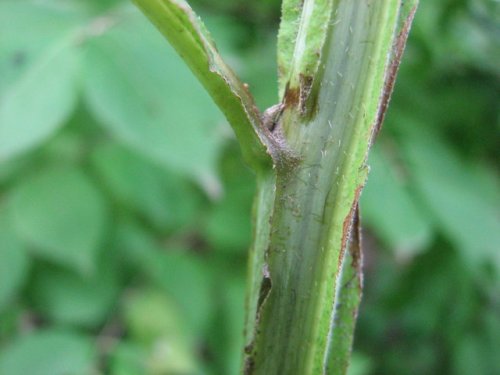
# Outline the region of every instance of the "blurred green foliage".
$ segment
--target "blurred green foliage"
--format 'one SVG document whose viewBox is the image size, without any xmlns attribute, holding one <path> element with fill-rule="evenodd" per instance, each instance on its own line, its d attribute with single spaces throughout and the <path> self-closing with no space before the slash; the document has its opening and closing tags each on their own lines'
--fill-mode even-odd
<svg viewBox="0 0 500 375">
<path fill-rule="evenodd" d="M 131 5 L 118 0 L 42 1 L 0 0 L 0 375 L 60 375 L 73 374 L 148 375 L 237 374 L 242 342 L 247 248 L 251 240 L 251 209 L 255 178 L 241 162 L 238 148 L 221 114 L 170 47 Z M 351 374 L 500 374 L 500 196 L 498 167 L 500 160 L 500 4 L 493 0 L 422 0 L 399 76 L 387 121 L 370 158 L 372 169 L 361 203 L 365 229 L 365 293 L 359 319 Z M 192 5 L 202 15 L 226 59 L 249 84 L 261 109 L 276 103 L 275 43 L 280 1 L 197 0 Z"/>
</svg>

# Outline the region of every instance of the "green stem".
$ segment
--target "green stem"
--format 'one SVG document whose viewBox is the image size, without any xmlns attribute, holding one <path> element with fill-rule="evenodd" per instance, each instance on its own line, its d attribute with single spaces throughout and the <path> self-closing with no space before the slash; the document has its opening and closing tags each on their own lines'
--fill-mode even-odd
<svg viewBox="0 0 500 375">
<path fill-rule="evenodd" d="M 260 267 L 269 271 L 264 281 L 269 295 L 259 299 L 253 334 L 247 333 L 246 374 L 273 375 L 301 374 L 305 375 L 346 373 L 354 325 L 353 319 L 349 321 L 352 330 L 338 330 L 339 325 L 332 325 L 339 301 L 346 292 L 338 284 L 345 260 L 346 248 L 358 199 L 368 173 L 366 158 L 375 131 L 386 107 L 393 81 L 394 62 L 398 54 L 392 49 L 398 39 L 398 26 L 401 4 L 399 0 L 338 0 L 331 3 L 331 17 L 322 48 L 317 71 L 308 79 L 310 66 L 304 52 L 295 60 L 300 65 L 289 67 L 291 74 L 283 100 L 285 107 L 279 126 L 288 148 L 297 156 L 296 161 L 277 168 L 274 205 L 271 215 L 270 238 L 265 247 L 253 249 L 267 263 Z M 306 21 L 301 18 L 299 25 L 310 25 L 320 32 L 313 20 Z M 305 0 L 303 9 L 322 1 Z M 315 11 L 302 11 L 302 17 L 310 17 Z M 341 356 L 330 354 L 334 349 L 340 349 Z"/>
<path fill-rule="evenodd" d="M 351 235 L 345 256 L 342 262 L 341 271 L 338 276 L 339 282 L 335 299 L 335 303 L 330 330 L 330 337 L 326 362 L 326 373 L 332 375 L 341 375 L 346 373 L 348 369 L 353 339 L 353 335 L 355 328 L 359 305 L 361 300 L 363 282 L 362 275 L 361 232 L 360 234 L 358 208 L 356 208 Z"/>
<path fill-rule="evenodd" d="M 199 80 L 227 118 L 235 133 L 242 149 L 243 156 L 248 165 L 257 171 L 269 169 L 272 164 L 272 156 L 276 154 L 279 147 L 274 141 L 269 131 L 262 125 L 261 116 L 247 87 L 239 80 L 231 69 L 224 62 L 220 56 L 208 32 L 205 27 L 186 2 L 182 0 L 133 0 L 142 11 L 155 25 L 177 51 Z"/>
<path fill-rule="evenodd" d="M 270 286 L 267 276 L 265 253 L 262 249 L 266 249 L 269 245 L 270 233 L 271 228 L 269 224 L 271 219 L 275 197 L 275 188 L 276 178 L 275 173 L 270 172 L 265 174 L 259 174 L 257 181 L 257 192 L 255 198 L 253 210 L 254 224 L 253 243 L 250 250 L 248 268 L 247 300 L 246 305 L 246 317 L 245 334 L 247 342 L 251 345 L 253 341 L 254 330 L 259 317 L 259 299 L 265 298 Z M 246 346 L 245 352 L 252 353 L 252 347 Z"/>
</svg>

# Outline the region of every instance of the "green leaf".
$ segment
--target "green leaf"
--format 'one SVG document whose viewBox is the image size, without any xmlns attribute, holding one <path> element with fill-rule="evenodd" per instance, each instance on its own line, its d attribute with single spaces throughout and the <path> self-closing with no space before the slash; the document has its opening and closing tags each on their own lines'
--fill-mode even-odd
<svg viewBox="0 0 500 375">
<path fill-rule="evenodd" d="M 24 313 L 25 315 L 25 310 L 18 304 L 11 304 L 5 309 L 0 311 L 0 346 L 4 346 L 8 342 L 18 333 L 19 329 L 19 323 L 22 319 Z"/>
<path fill-rule="evenodd" d="M 3 310 L 17 293 L 28 275 L 29 261 L 23 245 L 15 233 L 14 229 L 8 219 L 3 206 L 0 209 L 0 311 Z"/>
<path fill-rule="evenodd" d="M 209 277 L 209 270 L 205 262 L 201 259 L 191 254 L 179 251 L 170 251 L 170 252 L 159 254 L 156 259 L 156 268 L 153 274 L 155 280 L 179 305 L 185 318 L 193 332 L 200 333 L 207 324 L 211 317 L 213 304 L 211 299 L 212 287 Z"/>
<path fill-rule="evenodd" d="M 179 176 L 168 172 L 141 156 L 129 151 L 125 148 L 114 144 L 104 144 L 94 152 L 93 158 L 94 166 L 101 177 L 103 184 L 109 191 L 114 199 L 121 205 L 139 213 L 160 230 L 173 229 L 184 227 L 194 219 L 199 198 L 194 188 Z"/>
<path fill-rule="evenodd" d="M 139 345 L 135 342 L 131 343 L 125 341 L 120 341 L 113 351 L 110 356 L 110 375 L 148 375 L 146 371 L 146 366 L 147 350 Z"/>
<path fill-rule="evenodd" d="M 217 272 L 215 275 L 219 287 L 214 295 L 214 299 L 217 309 L 205 338 L 207 342 L 208 347 L 214 351 L 213 361 L 210 362 L 211 373 L 216 374 L 239 374 L 241 367 L 241 352 L 244 346 L 243 336 L 241 334 L 244 329 L 245 305 L 245 292 L 246 284 L 245 279 L 244 264 L 235 267 L 234 262 L 217 262 Z"/>
<path fill-rule="evenodd" d="M 244 274 L 236 276 L 223 278 L 220 282 L 223 287 L 221 291 L 222 297 L 222 306 L 223 312 L 222 317 L 223 321 L 218 323 L 225 325 L 224 326 L 227 331 L 226 336 L 225 346 L 223 350 L 219 349 L 217 350 L 226 354 L 226 374 L 237 374 L 241 368 L 241 353 L 244 343 L 242 333 L 244 329 L 245 307 L 245 283 Z M 220 334 L 221 327 L 219 324 L 215 330 Z"/>
<path fill-rule="evenodd" d="M 497 189 L 490 187 L 491 183 L 498 187 L 498 181 L 494 176 L 492 180 L 483 177 L 484 171 L 461 160 L 446 144 L 430 130 L 410 122 L 406 128 L 406 136 L 401 138 L 402 146 L 416 189 L 442 231 L 456 248 L 460 250 L 467 264 L 475 268 L 479 266 L 493 266 L 500 273 L 500 256 L 498 252 L 498 245 L 500 241 L 500 217 L 497 209 L 500 196 Z"/>
<path fill-rule="evenodd" d="M 206 326 L 211 318 L 213 304 L 211 298 L 212 287 L 207 262 L 192 254 L 185 251 L 168 249 L 167 251 L 148 233 L 132 222 L 124 222 L 118 226 L 116 236 L 116 244 L 124 253 L 130 263 L 135 266 L 135 272 L 141 271 L 157 286 L 163 289 L 180 307 L 184 318 L 187 322 L 190 329 L 194 334 L 199 334 Z"/>
<path fill-rule="evenodd" d="M 213 37 L 213 39 L 217 41 L 217 49 L 223 57 L 230 61 L 238 68 L 243 68 L 241 58 L 242 47 L 244 48 L 248 44 L 250 39 L 256 36 L 249 29 L 247 25 L 241 23 L 238 18 L 230 15 L 230 13 L 218 12 L 205 12 L 199 16 L 204 22 Z"/>
<path fill-rule="evenodd" d="M 12 192 L 11 211 L 17 233 L 27 243 L 33 246 L 33 251 L 38 255 L 62 265 L 75 269 L 85 275 L 94 272 L 96 259 L 106 222 L 106 212 L 104 202 L 99 192 L 88 178 L 80 170 L 70 167 L 45 169 L 41 171 L 36 175 L 21 182 Z"/>
<path fill-rule="evenodd" d="M 95 327 L 103 323 L 111 311 L 113 305 L 117 300 L 119 289 L 119 283 L 116 265 L 112 264 L 111 259 L 101 259 L 98 270 L 92 277 L 83 277 L 75 273 L 53 267 L 44 267 L 34 277 L 32 285 L 32 293 L 35 309 L 45 317 L 53 320 L 61 324 L 72 324 L 87 327 Z"/>
<path fill-rule="evenodd" d="M 460 338 L 460 339 L 455 345 L 456 347 L 453 353 L 453 373 L 458 375 L 477 374 L 495 374 L 500 370 L 500 366 L 498 364 L 498 349 L 496 354 L 491 348 L 495 350 L 495 347 L 489 347 L 487 340 L 476 333 L 469 333 Z M 496 339 L 496 347 L 498 347 L 498 336 Z"/>
<path fill-rule="evenodd" d="M 144 291 L 136 291 L 128 295 L 125 304 L 124 312 L 125 323 L 131 336 L 139 342 L 149 345 L 153 343 L 158 337 L 167 336 L 178 338 L 182 338 L 183 334 L 183 326 L 184 321 L 176 304 L 163 293 L 159 291 L 149 290 Z"/>
<path fill-rule="evenodd" d="M 126 301 L 124 310 L 126 327 L 133 338 L 144 345 L 148 350 L 147 362 L 148 374 L 195 374 L 196 363 L 185 332 L 182 328 L 183 324 L 182 316 L 176 305 L 160 291 L 148 290 L 144 291 L 137 291 L 129 295 Z"/>
<path fill-rule="evenodd" d="M 426 212 L 420 207 L 418 202 L 408 189 L 407 183 L 395 163 L 381 147 L 375 146 L 370 156 L 370 164 L 372 168 L 367 185 L 363 193 L 361 201 L 361 212 L 364 223 L 375 231 L 396 254 L 407 257 L 412 256 L 423 250 L 430 242 L 433 232 L 431 221 L 426 216 Z"/>
<path fill-rule="evenodd" d="M 227 190 L 224 198 L 213 207 L 208 218 L 205 231 L 208 240 L 212 246 L 216 251 L 231 252 L 235 252 L 240 253 L 247 250 L 251 242 L 252 227 L 251 222 L 251 215 L 252 197 L 255 190 L 254 186 L 250 185 L 228 190 Z"/>
<path fill-rule="evenodd" d="M 222 121 L 222 116 L 211 103 L 207 95 L 181 61 L 139 14 L 129 14 L 126 22 L 120 24 L 107 33 L 89 42 L 86 49 L 85 95 L 90 108 L 110 133 L 118 139 L 142 154 L 172 170 L 196 177 L 200 181 L 205 181 L 212 176 L 220 142 L 216 125 Z"/>
<path fill-rule="evenodd" d="M 86 337 L 69 331 L 53 330 L 46 330 L 37 332 L 18 338 L 5 347 L 0 354 L 0 374 L 11 375 L 69 375 L 67 374 L 82 375 L 92 373 L 93 363 L 95 359 L 95 353 L 91 341 Z"/>
<path fill-rule="evenodd" d="M 347 374 L 350 375 L 369 375 L 370 371 L 373 366 L 372 360 L 368 357 L 360 353 L 354 352 L 351 358 L 351 362 Z"/>
<path fill-rule="evenodd" d="M 38 145 L 48 138 L 62 125 L 74 109 L 77 91 L 76 83 L 79 64 L 79 54 L 74 45 L 75 35 L 74 28 L 78 18 L 70 12 L 53 10 L 24 2 L 1 2 L 0 7 L 0 33 L 3 37 L 0 43 L 0 73 L 2 77 L 0 84 L 0 162 L 16 156 Z"/>
<path fill-rule="evenodd" d="M 251 242 L 252 226 L 251 222 L 253 198 L 255 191 L 255 183 L 254 176 L 249 169 L 245 167 L 236 147 L 228 147 L 223 156 L 219 170 L 219 175 L 221 175 L 223 182 L 224 190 L 222 198 L 214 204 L 209 212 L 204 232 L 211 246 L 217 251 L 242 253 L 242 251 L 246 252 Z"/>
<path fill-rule="evenodd" d="M 242 58 L 244 62 L 242 77 L 248 84 L 254 96 L 259 108 L 268 108 L 274 105 L 278 102 L 278 96 L 276 88 L 277 76 L 277 71 L 275 55 L 276 45 L 273 39 L 267 38 L 264 43 L 260 43 L 254 48 L 242 51 Z"/>
</svg>

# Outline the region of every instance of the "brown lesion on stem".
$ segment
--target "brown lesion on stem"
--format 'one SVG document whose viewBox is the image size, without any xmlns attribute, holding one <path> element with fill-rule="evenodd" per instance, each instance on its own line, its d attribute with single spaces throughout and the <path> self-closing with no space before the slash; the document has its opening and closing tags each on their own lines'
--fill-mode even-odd
<svg viewBox="0 0 500 375">
<path fill-rule="evenodd" d="M 258 300 L 257 309 L 258 315 L 260 315 L 260 312 L 272 289 L 272 283 L 271 276 L 269 270 L 268 264 L 264 264 L 263 273 L 263 277 L 261 285 L 259 292 L 259 296 Z"/>
<path fill-rule="evenodd" d="M 358 204 L 360 195 L 364 185 L 359 185 L 356 190 L 354 200 L 350 211 L 344 220 L 343 224 L 342 239 L 338 265 L 339 265 L 339 273 L 342 262 L 341 260 L 344 258 L 345 252 L 350 238 L 354 233 L 356 227 L 359 223 L 359 219 L 358 214 L 359 209 Z M 354 260 L 354 254 L 353 257 Z"/>
<path fill-rule="evenodd" d="M 359 205 L 360 204 L 356 203 L 355 208 L 352 225 L 350 239 L 350 244 L 349 248 L 350 254 L 352 258 L 352 268 L 356 270 L 358 281 L 362 286 L 362 274 L 361 270 L 362 266 L 362 238 L 360 217 L 359 210 Z"/>
<path fill-rule="evenodd" d="M 373 130 L 372 142 L 379 132 L 382 126 L 394 87 L 397 74 L 404 51 L 408 36 L 417 7 L 415 5 L 411 10 L 403 24 L 398 35 L 395 39 L 392 51 L 392 55 L 389 67 L 388 68 L 382 95 L 376 121 Z"/>
<path fill-rule="evenodd" d="M 303 117 L 314 112 L 316 105 L 315 100 L 313 100 L 314 83 L 315 81 L 313 76 L 303 74 L 299 74 L 299 87 L 291 87 L 289 81 L 285 89 L 285 93 L 283 98 L 283 102 L 286 108 L 294 108 L 297 110 L 301 117 Z"/>
<path fill-rule="evenodd" d="M 289 83 L 288 83 L 285 89 L 285 95 L 284 93 L 283 104 L 284 102 L 286 108 L 293 108 L 297 106 L 299 102 L 300 92 L 299 93 L 299 88 L 296 87 L 292 88 L 290 87 Z"/>
<path fill-rule="evenodd" d="M 311 96 L 313 85 L 314 80 L 312 76 L 300 74 L 299 78 L 300 86 L 300 91 L 298 107 L 299 107 L 299 112 L 302 117 L 312 112 L 313 103 L 311 101 Z"/>
</svg>

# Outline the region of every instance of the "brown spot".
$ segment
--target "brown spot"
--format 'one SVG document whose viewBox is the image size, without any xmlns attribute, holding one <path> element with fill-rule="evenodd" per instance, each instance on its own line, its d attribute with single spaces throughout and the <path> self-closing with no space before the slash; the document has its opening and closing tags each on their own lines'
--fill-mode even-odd
<svg viewBox="0 0 500 375">
<path fill-rule="evenodd" d="M 352 267 L 356 270 L 359 277 L 361 276 L 362 258 L 362 240 L 360 220 L 359 211 L 359 205 L 357 202 L 353 218 L 352 226 L 351 230 L 349 250 L 351 254 L 352 260 Z"/>
<path fill-rule="evenodd" d="M 263 275 L 263 280 L 262 280 L 259 292 L 259 296 L 258 301 L 257 310 L 259 313 L 262 307 L 262 306 L 266 300 L 272 288 L 272 283 L 267 264 L 264 266 Z"/>
<path fill-rule="evenodd" d="M 313 77 L 311 76 L 305 76 L 301 74 L 299 78 L 300 82 L 300 91 L 299 106 L 299 110 L 301 115 L 305 115 L 308 112 L 307 109 L 308 100 L 311 93 L 312 88 L 313 84 Z"/>
<path fill-rule="evenodd" d="M 299 92 L 298 88 L 290 88 L 288 83 L 285 90 L 284 101 L 285 107 L 289 108 L 291 107 L 295 107 L 299 102 Z"/>
<path fill-rule="evenodd" d="M 244 347 L 244 350 L 245 354 L 251 355 L 250 354 L 252 353 L 254 344 L 253 343 L 253 342 L 249 344 Z"/>
<path fill-rule="evenodd" d="M 295 87 L 291 88 L 288 82 L 286 87 L 285 92 L 283 103 L 288 108 L 292 107 L 297 108 L 301 116 L 304 116 L 310 113 L 312 113 L 315 105 L 315 103 L 311 102 L 311 95 L 313 87 L 314 80 L 312 76 L 300 74 L 299 79 L 299 88 Z"/>
<path fill-rule="evenodd" d="M 245 362 L 244 369 L 244 375 L 249 375 L 253 374 L 255 367 L 255 362 L 253 358 L 249 357 Z"/>
<path fill-rule="evenodd" d="M 354 227 L 354 221 L 356 216 L 360 194 L 364 185 L 359 185 L 356 190 L 354 200 L 351 208 L 349 213 L 344 220 L 343 225 L 342 239 L 341 246 L 341 251 L 339 257 L 339 263 L 338 261 L 339 268 L 338 272 L 340 272 L 340 267 L 342 263 L 341 261 L 344 257 L 345 252 L 347 243 L 351 234 L 351 232 Z"/>
</svg>

